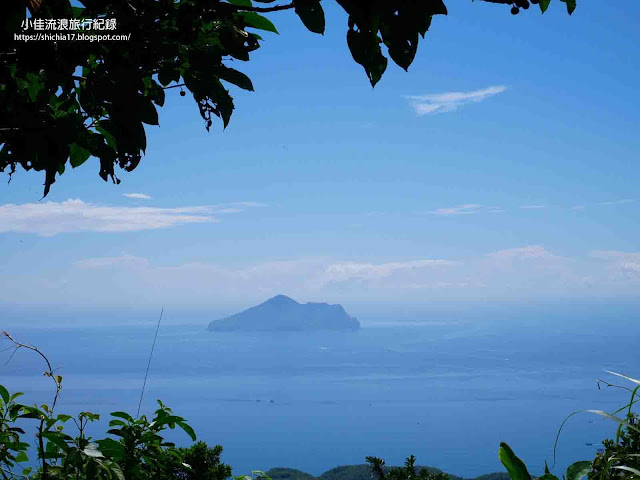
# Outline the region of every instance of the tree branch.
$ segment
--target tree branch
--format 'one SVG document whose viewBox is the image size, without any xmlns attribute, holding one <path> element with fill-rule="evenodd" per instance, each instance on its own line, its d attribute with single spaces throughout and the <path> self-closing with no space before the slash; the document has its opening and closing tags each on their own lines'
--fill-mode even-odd
<svg viewBox="0 0 640 480">
<path fill-rule="evenodd" d="M 291 9 L 295 7 L 294 2 L 284 5 L 280 5 L 272 7 L 265 7 L 243 6 L 235 6 L 238 11 L 247 11 L 261 13 L 265 13 Z"/>
<path fill-rule="evenodd" d="M 29 480 L 29 477 L 25 476 L 21 474 L 15 473 L 9 470 L 2 467 L 0 467 L 0 471 L 2 472 L 3 478 L 8 480 L 9 478 L 10 477 L 5 476 L 8 474 L 12 476 L 10 478 L 18 477 L 20 477 Z"/>
<path fill-rule="evenodd" d="M 6 338 L 14 344 L 16 349 L 21 348 L 25 348 L 33 351 L 40 355 L 43 358 L 47 365 L 48 370 L 45 373 L 45 375 L 51 377 L 56 386 L 56 390 L 53 401 L 51 407 L 52 412 L 57 402 L 57 400 L 61 390 L 61 384 L 54 374 L 53 369 L 49 360 L 37 347 L 30 345 L 21 343 L 17 341 L 6 331 L 2 331 L 0 334 Z"/>
</svg>

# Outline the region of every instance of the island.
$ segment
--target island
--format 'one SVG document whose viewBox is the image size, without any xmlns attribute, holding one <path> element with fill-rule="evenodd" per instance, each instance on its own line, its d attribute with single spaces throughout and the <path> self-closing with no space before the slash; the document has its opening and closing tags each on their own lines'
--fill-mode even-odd
<svg viewBox="0 0 640 480">
<path fill-rule="evenodd" d="M 240 332 L 245 331 L 317 331 L 321 330 L 344 331 L 354 331 L 359 329 L 360 325 L 357 319 L 348 315 L 344 308 L 340 304 L 312 303 L 301 304 L 284 295 L 277 295 L 263 303 L 228 317 L 210 322 L 207 330 L 212 331 Z"/>
</svg>

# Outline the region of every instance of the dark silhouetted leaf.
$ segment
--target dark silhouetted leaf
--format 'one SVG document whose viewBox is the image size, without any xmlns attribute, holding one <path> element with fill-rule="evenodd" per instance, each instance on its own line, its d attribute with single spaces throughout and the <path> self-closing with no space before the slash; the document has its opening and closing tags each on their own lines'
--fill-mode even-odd
<svg viewBox="0 0 640 480">
<path fill-rule="evenodd" d="M 295 12 L 300 18 L 307 29 L 314 33 L 324 34 L 325 28 L 325 19 L 324 12 L 319 0 L 299 0 L 295 2 Z"/>
</svg>

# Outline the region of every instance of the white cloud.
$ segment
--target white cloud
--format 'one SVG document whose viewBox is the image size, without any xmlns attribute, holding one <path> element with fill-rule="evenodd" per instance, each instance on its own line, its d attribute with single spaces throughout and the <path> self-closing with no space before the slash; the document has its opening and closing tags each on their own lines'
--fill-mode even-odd
<svg viewBox="0 0 640 480">
<path fill-rule="evenodd" d="M 234 303 L 248 306 L 280 293 L 287 294 L 300 301 L 325 301 L 338 303 L 362 301 L 426 302 L 442 300 L 554 298 L 637 297 L 640 290 L 640 252 L 596 251 L 587 256 L 562 256 L 539 245 L 531 245 L 504 249 L 486 254 L 445 259 L 411 259 L 378 263 L 360 259 L 298 258 L 275 261 L 235 264 L 224 262 L 222 253 L 218 262 L 163 263 L 163 257 L 149 259 L 129 253 L 118 256 L 107 256 L 81 259 L 65 268 L 51 268 L 46 261 L 30 269 L 8 266 L 0 272 L 0 302 L 55 304 L 102 305 L 166 305 L 211 306 Z M 38 291 L 38 298 L 34 300 L 33 291 Z"/>
<path fill-rule="evenodd" d="M 635 200 L 633 199 L 621 199 L 621 200 L 602 202 L 601 202 L 596 205 L 604 206 L 621 205 L 635 202 Z"/>
<path fill-rule="evenodd" d="M 603 251 L 594 251 L 589 254 L 593 258 L 604 260 L 609 262 L 609 269 L 619 276 L 630 278 L 635 278 L 640 279 L 640 252 Z"/>
<path fill-rule="evenodd" d="M 93 269 L 97 269 L 113 267 L 129 269 L 130 268 L 146 268 L 149 264 L 148 259 L 126 254 L 118 257 L 99 257 L 80 260 L 74 263 L 74 266 L 80 268 Z"/>
<path fill-rule="evenodd" d="M 519 247 L 501 250 L 487 254 L 488 258 L 500 260 L 529 259 L 544 259 L 555 258 L 554 255 L 543 247 L 538 245 L 533 245 L 531 246 Z"/>
<path fill-rule="evenodd" d="M 474 214 L 480 212 L 484 208 L 483 205 L 471 204 L 462 205 L 451 207 L 441 208 L 428 212 L 440 216 L 447 216 L 469 214 Z"/>
<path fill-rule="evenodd" d="M 391 262 L 379 264 L 349 262 L 335 263 L 328 266 L 325 270 L 325 280 L 330 282 L 357 279 L 367 280 L 384 278 L 399 272 L 405 273 L 421 269 L 453 265 L 455 262 L 435 259 L 437 260 L 418 260 L 402 262 Z"/>
<path fill-rule="evenodd" d="M 519 207 L 522 209 L 543 209 L 547 207 L 544 205 L 524 205 Z"/>
<path fill-rule="evenodd" d="M 123 193 L 122 195 L 128 198 L 137 199 L 143 199 L 147 200 L 152 198 L 151 196 L 141 193 Z"/>
<path fill-rule="evenodd" d="M 436 94 L 430 94 L 418 96 L 410 96 L 406 97 L 417 115 L 421 116 L 431 114 L 450 112 L 454 111 L 466 104 L 480 102 L 492 96 L 496 95 L 505 91 L 507 87 L 503 85 L 491 86 L 487 88 L 468 92 L 448 92 Z"/>
<path fill-rule="evenodd" d="M 188 224 L 217 223 L 216 214 L 239 212 L 251 207 L 264 205 L 253 202 L 242 202 L 229 204 L 179 207 L 168 208 L 148 207 L 105 206 L 85 202 L 79 199 L 70 199 L 60 202 L 27 203 L 18 205 L 10 204 L 0 205 L 0 233 L 8 232 L 31 233 L 47 236 L 73 232 L 123 232 L 159 229 Z"/>
</svg>

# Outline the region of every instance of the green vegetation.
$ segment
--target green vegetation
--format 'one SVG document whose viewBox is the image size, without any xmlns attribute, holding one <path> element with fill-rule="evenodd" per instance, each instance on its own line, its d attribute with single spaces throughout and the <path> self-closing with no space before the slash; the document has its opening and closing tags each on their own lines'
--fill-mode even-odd
<svg viewBox="0 0 640 480">
<path fill-rule="evenodd" d="M 162 436 L 167 429 L 181 428 L 195 443 L 197 435 L 188 423 L 160 401 L 151 420 L 144 415 L 137 418 L 123 411 L 112 412 L 106 438 L 94 439 L 86 435 L 86 425 L 99 419 L 99 414 L 82 412 L 75 416 L 54 412 L 62 386 L 62 377 L 54 373 L 46 356 L 35 347 L 18 342 L 4 331 L 2 336 L 11 342 L 15 349 L 29 349 L 41 356 L 47 365 L 44 375 L 53 381 L 54 393 L 51 404 L 25 405 L 17 402 L 23 393 L 12 393 L 0 384 L 0 478 L 5 480 L 17 478 L 40 480 L 58 479 L 81 480 L 224 480 L 233 478 L 231 468 L 221 462 L 222 446 L 211 447 L 200 441 L 187 448 L 178 448 Z M 597 409 L 573 412 L 560 427 L 558 438 L 566 422 L 574 415 L 584 412 L 595 414 L 617 422 L 618 427 L 615 440 L 604 440 L 604 451 L 598 453 L 594 459 L 576 462 L 567 469 L 564 480 L 580 480 L 586 476 L 590 480 L 640 480 L 640 435 L 639 416 L 632 408 L 639 400 L 640 380 L 610 372 L 635 384 L 634 388 L 602 382 L 608 386 L 623 388 L 632 393 L 629 402 L 611 414 Z M 415 466 L 416 459 L 412 454 L 401 467 L 388 467 L 380 457 L 366 457 L 367 464 L 336 467 L 322 474 L 317 480 L 463 480 L 435 468 Z M 499 447 L 499 457 L 512 480 L 533 480 L 526 465 L 505 442 Z M 238 476 L 234 480 L 316 480 L 316 477 L 302 471 L 288 468 L 274 468 L 265 473 L 256 470 L 248 476 Z M 35 429 L 35 465 L 29 458 L 30 444 L 24 441 L 24 422 L 33 422 Z M 505 480 L 506 474 L 495 473 L 478 477 L 474 480 Z M 560 480 L 547 468 L 540 480 Z M 68 425 L 76 425 L 70 435 Z"/>
<path fill-rule="evenodd" d="M 121 183 L 116 174 L 116 166 L 128 172 L 137 168 L 147 147 L 145 125 L 159 125 L 158 109 L 164 106 L 166 89 L 179 88 L 182 96 L 190 92 L 208 131 L 217 116 L 226 128 L 234 109 L 233 99 L 227 88 L 228 84 L 252 92 L 253 82 L 243 73 L 230 66 L 232 60 L 248 61 L 250 53 L 258 49 L 262 38 L 255 30 L 277 33 L 276 26 L 262 14 L 292 9 L 311 33 L 324 34 L 325 18 L 321 0 L 293 0 L 289 3 L 273 5 L 274 0 L 103 0 L 33 0 L 3 1 L 0 26 L 0 170 L 14 174 L 18 168 L 45 172 L 44 197 L 68 165 L 76 169 L 91 157 L 99 158 L 101 179 Z M 335 0 L 348 15 L 347 45 L 355 61 L 363 67 L 372 87 L 380 80 L 387 67 L 388 57 L 406 71 L 415 59 L 420 38 L 426 35 L 434 16 L 448 14 L 443 0 L 419 1 L 395 0 Z M 23 30 L 28 6 L 33 20 L 64 19 L 83 22 L 87 19 L 116 20 L 118 29 L 107 32 L 81 29 L 81 33 L 92 36 L 106 33 L 131 36 L 125 41 L 26 41 L 18 36 L 38 33 Z M 529 0 L 482 0 L 511 7 L 513 14 L 529 7 Z M 570 15 L 575 8 L 575 0 L 563 0 Z M 536 0 L 543 13 L 551 0 Z"/>
<path fill-rule="evenodd" d="M 0 384 L 0 478 L 5 480 L 18 478 L 44 480 L 61 479 L 80 480 L 224 480 L 231 477 L 231 468 L 220 461 L 222 446 L 209 447 L 203 442 L 198 442 L 188 448 L 176 448 L 175 444 L 166 440 L 163 435 L 167 429 L 180 428 L 195 442 L 196 434 L 183 418 L 174 414 L 170 408 L 158 400 L 158 407 L 150 420 L 144 415 L 137 418 L 123 411 L 112 412 L 106 438 L 94 439 L 86 435 L 87 424 L 99 420 L 100 415 L 89 412 L 82 412 L 75 416 L 55 412 L 55 407 L 62 388 L 62 377 L 54 373 L 46 356 L 35 347 L 17 341 L 4 331 L 2 336 L 11 342 L 14 348 L 31 350 L 41 356 L 47 365 L 44 375 L 52 380 L 54 387 L 54 395 L 51 404 L 25 405 L 18 402 L 22 392 L 11 393 Z M 31 462 L 28 453 L 32 446 L 24 440 L 26 423 L 32 421 L 35 428 L 35 457 Z M 269 480 L 262 472 L 256 471 L 250 476 L 239 476 L 235 480 Z"/>
<path fill-rule="evenodd" d="M 371 480 L 372 476 L 372 469 L 371 464 L 359 464 L 357 465 L 351 465 L 339 466 L 327 471 L 317 477 L 302 471 L 294 469 L 281 467 L 269 469 L 266 473 L 272 480 Z M 508 480 L 509 476 L 501 471 L 480 476 L 470 480 Z M 414 466 L 414 472 L 418 473 L 423 470 L 432 474 L 442 474 L 443 472 L 437 468 L 425 466 Z M 401 468 L 392 466 L 382 466 L 386 476 L 391 471 Z M 463 480 L 462 477 L 446 473 L 446 479 L 451 480 Z"/>
<path fill-rule="evenodd" d="M 447 474 L 438 470 L 422 468 L 418 469 L 415 465 L 416 456 L 411 455 L 406 459 L 404 467 L 393 467 L 386 469 L 384 460 L 377 457 L 365 457 L 371 468 L 374 477 L 378 480 L 450 480 L 451 477 Z"/>
<path fill-rule="evenodd" d="M 569 466 L 566 473 L 563 477 L 567 480 L 580 480 L 586 476 L 591 480 L 635 480 L 640 479 L 640 428 L 638 424 L 638 416 L 633 410 L 633 405 L 639 401 L 638 394 L 640 387 L 640 381 L 614 372 L 608 372 L 637 385 L 633 389 L 623 386 L 615 385 L 598 380 L 598 384 L 603 383 L 611 387 L 623 388 L 631 393 L 631 397 L 628 403 L 611 414 L 600 410 L 587 410 L 575 412 L 568 416 L 562 424 L 558 433 L 558 438 L 566 422 L 573 416 L 579 413 L 587 413 L 596 414 L 613 421 L 618 424 L 615 440 L 603 440 L 604 452 L 599 452 L 594 459 L 576 462 Z M 517 457 L 508 444 L 502 443 L 499 450 L 499 458 L 509 473 L 512 480 L 531 480 L 532 477 L 523 461 Z M 558 477 L 550 472 L 545 461 L 545 473 L 539 478 L 545 480 L 558 480 Z M 621 412 L 625 414 L 624 419 L 618 416 Z"/>
<path fill-rule="evenodd" d="M 282 467 L 275 467 L 267 470 L 266 474 L 273 480 L 314 480 L 317 478 L 312 475 L 307 473 L 300 470 L 290 468 Z"/>
</svg>

